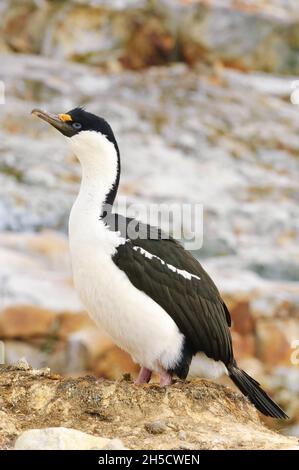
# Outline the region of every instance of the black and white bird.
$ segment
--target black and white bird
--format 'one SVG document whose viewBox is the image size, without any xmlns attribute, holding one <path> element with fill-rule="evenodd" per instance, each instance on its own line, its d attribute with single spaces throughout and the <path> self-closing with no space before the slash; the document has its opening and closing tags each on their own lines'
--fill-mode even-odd
<svg viewBox="0 0 299 470">
<path fill-rule="evenodd" d="M 214 283 L 198 261 L 174 239 L 163 237 L 160 229 L 137 222 L 140 237 L 130 237 L 127 229 L 132 220 L 118 215 L 114 216 L 111 209 L 118 190 L 120 175 L 120 153 L 113 131 L 106 120 L 77 107 L 65 114 L 53 115 L 36 109 L 31 112 L 53 126 L 68 138 L 71 150 L 80 161 L 82 169 L 82 179 L 79 193 L 70 213 L 69 224 L 69 240 L 74 282 L 76 288 L 87 310 L 96 323 L 104 329 L 118 346 L 129 353 L 141 367 L 136 383 L 140 384 L 149 382 L 153 371 L 160 374 L 160 385 L 171 385 L 173 375 L 185 380 L 191 369 L 193 374 L 214 378 L 226 373 L 262 414 L 278 418 L 286 418 L 284 411 L 266 394 L 255 380 L 238 367 L 234 358 L 230 331 L 231 321 L 229 312 Z"/>
</svg>

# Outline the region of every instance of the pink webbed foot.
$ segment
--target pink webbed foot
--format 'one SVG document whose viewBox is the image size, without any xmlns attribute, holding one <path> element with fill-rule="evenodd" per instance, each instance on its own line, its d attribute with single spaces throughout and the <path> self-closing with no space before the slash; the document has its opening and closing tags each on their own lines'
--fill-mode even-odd
<svg viewBox="0 0 299 470">
<path fill-rule="evenodd" d="M 150 381 L 152 373 L 152 371 L 142 366 L 139 372 L 139 374 L 137 378 L 134 382 L 134 383 L 139 385 L 142 384 L 148 383 Z"/>
<path fill-rule="evenodd" d="M 168 386 L 172 384 L 172 376 L 165 371 L 162 371 L 160 374 L 160 386 Z"/>
</svg>

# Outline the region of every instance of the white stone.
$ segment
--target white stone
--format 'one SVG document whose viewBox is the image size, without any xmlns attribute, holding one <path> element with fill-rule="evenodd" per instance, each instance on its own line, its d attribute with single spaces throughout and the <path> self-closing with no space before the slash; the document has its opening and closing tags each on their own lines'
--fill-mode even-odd
<svg viewBox="0 0 299 470">
<path fill-rule="evenodd" d="M 103 449 L 123 450 L 125 448 L 122 442 L 118 439 L 112 439 L 94 436 L 75 429 L 62 427 L 51 427 L 53 428 L 35 429 L 30 429 L 22 433 L 17 439 L 15 443 L 14 449 L 19 450 L 80 450 Z"/>
</svg>

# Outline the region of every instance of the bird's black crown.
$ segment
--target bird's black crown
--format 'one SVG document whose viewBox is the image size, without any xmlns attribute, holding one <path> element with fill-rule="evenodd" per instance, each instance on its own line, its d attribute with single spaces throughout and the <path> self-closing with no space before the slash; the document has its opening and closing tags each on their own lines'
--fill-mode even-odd
<svg viewBox="0 0 299 470">
<path fill-rule="evenodd" d="M 108 140 L 116 144 L 115 137 L 111 127 L 107 121 L 103 118 L 86 111 L 82 108 L 77 107 L 67 112 L 65 116 L 70 116 L 71 119 L 66 122 L 71 127 L 74 132 L 73 135 L 77 134 L 82 131 L 94 131 L 99 132 L 106 136 Z"/>
</svg>

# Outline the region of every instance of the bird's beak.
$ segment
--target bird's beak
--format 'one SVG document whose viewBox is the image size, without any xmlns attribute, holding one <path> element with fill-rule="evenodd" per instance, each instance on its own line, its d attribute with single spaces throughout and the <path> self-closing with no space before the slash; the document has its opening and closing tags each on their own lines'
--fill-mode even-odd
<svg viewBox="0 0 299 470">
<path fill-rule="evenodd" d="M 76 134 L 76 132 L 72 127 L 69 121 L 72 119 L 66 120 L 65 117 L 69 115 L 67 115 L 61 114 L 63 115 L 56 115 L 44 112 L 44 111 L 37 109 L 33 109 L 31 113 L 32 114 L 40 118 L 50 124 L 64 135 L 68 137 L 71 137 Z"/>
</svg>

